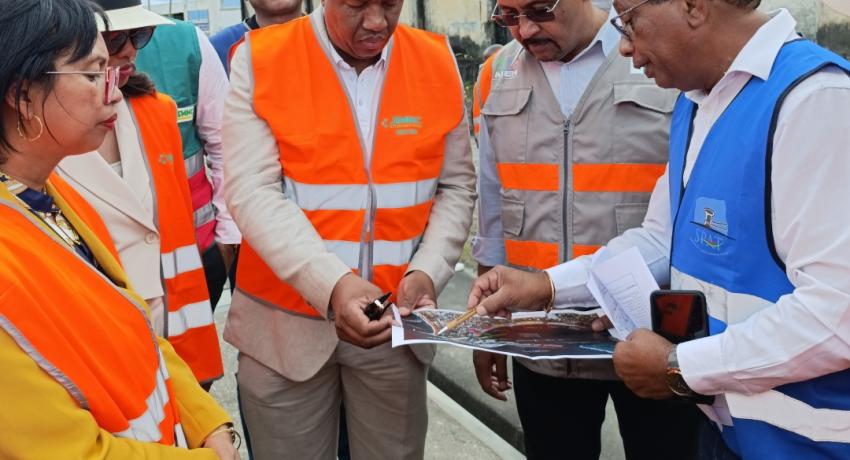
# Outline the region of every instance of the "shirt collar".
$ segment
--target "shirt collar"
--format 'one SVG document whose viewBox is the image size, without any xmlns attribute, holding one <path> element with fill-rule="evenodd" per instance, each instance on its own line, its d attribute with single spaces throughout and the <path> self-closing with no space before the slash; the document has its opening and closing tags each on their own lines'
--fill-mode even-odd
<svg viewBox="0 0 850 460">
<path fill-rule="evenodd" d="M 760 27 L 741 50 L 723 76 L 721 81 L 731 75 L 738 73 L 744 73 L 765 80 L 769 77 L 771 70 L 780 50 L 785 43 L 796 36 L 796 22 L 787 9 L 780 9 L 767 14 L 772 18 Z M 707 93 L 702 90 L 687 91 L 686 96 L 690 99 L 698 102 L 706 97 Z"/>
<path fill-rule="evenodd" d="M 588 46 L 579 53 L 569 62 L 572 63 L 580 60 L 597 48 L 601 48 L 602 55 L 607 58 L 610 54 L 618 46 L 620 39 L 620 35 L 610 23 L 610 18 L 617 16 L 613 6 L 609 12 L 608 20 L 606 20 L 597 32 L 597 33 Z"/>
</svg>

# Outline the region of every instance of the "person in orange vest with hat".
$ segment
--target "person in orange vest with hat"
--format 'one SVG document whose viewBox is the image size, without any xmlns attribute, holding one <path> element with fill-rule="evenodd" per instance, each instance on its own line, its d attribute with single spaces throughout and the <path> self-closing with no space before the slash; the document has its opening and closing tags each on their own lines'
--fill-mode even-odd
<svg viewBox="0 0 850 460">
<path fill-rule="evenodd" d="M 4 95 L 0 133 L 0 277 L 0 365 L 2 369 L 0 458 L 150 459 L 237 459 L 228 415 L 197 383 L 192 373 L 167 341 L 153 335 L 145 301 L 133 290 L 98 213 L 53 171 L 60 159 L 96 148 L 113 128 L 122 95 L 117 89 L 117 68 L 107 66 L 107 48 L 98 31 L 91 4 L 82 0 L 0 0 L 0 88 Z"/>
<path fill-rule="evenodd" d="M 104 220 L 132 284 L 151 306 L 156 333 L 167 338 L 192 369 L 198 381 L 208 387 L 223 374 L 220 349 L 193 222 L 193 211 L 184 162 L 175 104 L 169 97 L 157 92 L 150 80 L 135 70 L 134 61 L 138 50 L 147 44 L 157 26 L 174 26 L 170 21 L 143 8 L 140 0 L 97 0 L 110 20 L 110 30 L 103 33 L 109 53 L 109 64 L 119 67 L 119 86 L 126 99 L 117 106 L 116 130 L 109 132 L 97 151 L 65 159 L 59 166 L 58 172 L 90 202 Z"/>
<path fill-rule="evenodd" d="M 463 105 L 463 89 L 455 59 L 445 37 L 397 24 L 404 2 L 325 0 L 323 6 L 304 18 L 250 32 L 231 60 L 231 92 L 227 101 L 222 132 L 227 204 L 243 235 L 236 290 L 223 337 L 240 350 L 238 380 L 242 410 L 256 459 L 335 459 L 340 401 L 344 402 L 352 459 L 422 459 L 427 422 L 425 379 L 434 351 L 432 346 L 390 348 L 391 314 L 372 321 L 363 312 L 367 304 L 390 291 L 403 316 L 421 306 L 433 306 L 437 295 L 450 279 L 470 227 L 475 196 L 475 177 L 468 126 Z"/>
</svg>

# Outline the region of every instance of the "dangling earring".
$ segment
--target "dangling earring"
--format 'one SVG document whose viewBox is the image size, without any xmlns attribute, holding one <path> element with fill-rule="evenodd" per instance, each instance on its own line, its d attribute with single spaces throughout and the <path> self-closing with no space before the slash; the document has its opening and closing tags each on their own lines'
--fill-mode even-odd
<svg viewBox="0 0 850 460">
<path fill-rule="evenodd" d="M 23 129 L 23 125 L 20 118 L 19 118 L 17 126 L 18 134 L 19 132 L 20 137 L 30 142 L 34 142 L 38 140 L 42 135 L 44 130 L 44 126 L 42 121 L 39 116 L 33 114 L 33 118 L 38 122 L 39 128 L 38 134 L 34 137 L 30 138 L 25 134 Z"/>
</svg>

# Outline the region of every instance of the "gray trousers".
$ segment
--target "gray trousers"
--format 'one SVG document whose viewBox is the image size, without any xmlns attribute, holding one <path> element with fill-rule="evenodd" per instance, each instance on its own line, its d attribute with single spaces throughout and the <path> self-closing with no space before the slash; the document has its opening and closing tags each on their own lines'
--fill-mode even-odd
<svg viewBox="0 0 850 460">
<path fill-rule="evenodd" d="M 340 401 L 345 403 L 351 456 L 353 460 L 380 459 L 423 459 L 428 419 L 426 399 L 426 384 L 427 366 L 417 359 L 408 347 L 392 349 L 389 343 L 368 351 L 344 342 L 340 342 L 331 357 L 313 377 L 303 382 L 292 381 L 244 354 L 239 355 L 238 379 L 241 407 L 255 460 L 300 460 L 304 459 L 331 460 L 336 458 L 339 427 Z"/>
</svg>

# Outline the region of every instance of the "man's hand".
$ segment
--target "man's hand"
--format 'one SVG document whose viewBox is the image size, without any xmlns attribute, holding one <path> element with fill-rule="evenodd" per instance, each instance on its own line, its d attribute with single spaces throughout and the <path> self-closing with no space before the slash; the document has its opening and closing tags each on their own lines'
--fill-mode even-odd
<svg viewBox="0 0 850 460">
<path fill-rule="evenodd" d="M 614 327 L 607 315 L 603 315 L 593 320 L 591 327 L 594 332 L 601 332 L 606 331 Z"/>
<path fill-rule="evenodd" d="M 215 433 L 211 435 L 203 442 L 202 447 L 212 449 L 221 460 L 236 460 L 240 459 L 238 452 L 234 446 L 231 437 L 230 432 L 226 431 L 215 432 L 226 426 L 223 425 L 212 432 Z"/>
<path fill-rule="evenodd" d="M 496 399 L 503 401 L 507 401 L 507 397 L 503 392 L 512 389 L 512 383 L 508 380 L 507 371 L 507 357 L 504 355 L 475 350 L 473 353 L 473 362 L 476 374 L 479 384 L 484 392 Z"/>
<path fill-rule="evenodd" d="M 239 244 L 229 244 L 215 243 L 222 257 L 226 273 L 229 273 L 232 266 L 236 258 L 238 252 Z"/>
<path fill-rule="evenodd" d="M 390 340 L 392 315 L 384 315 L 377 321 L 370 321 L 363 311 L 368 304 L 383 294 L 378 287 L 354 274 L 350 273 L 342 277 L 334 287 L 331 296 L 331 306 L 334 312 L 336 329 L 338 338 L 363 348 L 372 348 Z"/>
<path fill-rule="evenodd" d="M 477 307 L 478 315 L 490 315 L 507 316 L 510 310 L 540 310 L 550 303 L 551 295 L 551 288 L 547 275 L 541 272 L 530 273 L 502 266 L 497 266 L 477 278 L 473 284 L 468 301 L 468 308 Z"/>
<path fill-rule="evenodd" d="M 613 357 L 613 364 L 618 375 L 629 389 L 639 396 L 654 399 L 667 399 L 674 396 L 667 383 L 666 376 L 668 355 L 674 345 L 657 334 L 645 329 L 640 329 L 630 334 L 627 340 L 616 345 Z"/>
<path fill-rule="evenodd" d="M 434 284 L 430 277 L 425 273 L 416 269 L 403 277 L 399 284 L 397 291 L 397 305 L 401 316 L 407 316 L 414 310 L 421 307 L 436 308 L 436 297 Z"/>
</svg>

